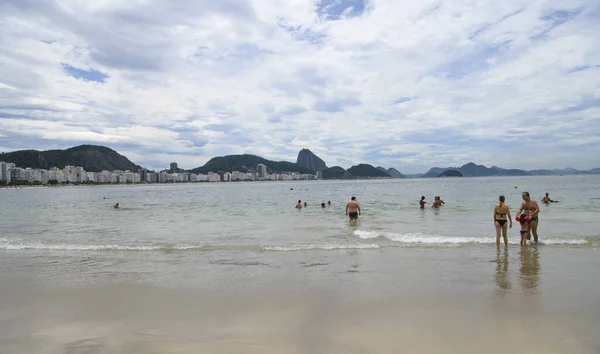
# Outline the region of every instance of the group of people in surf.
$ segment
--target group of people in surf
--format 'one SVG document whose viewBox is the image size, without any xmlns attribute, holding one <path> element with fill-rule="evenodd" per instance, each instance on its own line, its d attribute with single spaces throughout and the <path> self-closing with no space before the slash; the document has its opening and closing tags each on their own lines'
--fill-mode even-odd
<svg viewBox="0 0 600 354">
<path fill-rule="evenodd" d="M 441 198 L 440 196 L 436 196 L 434 197 L 434 201 L 432 204 L 432 208 L 437 209 L 441 206 L 445 204 L 445 203 Z M 422 196 L 419 202 L 419 205 L 420 209 L 424 209 L 427 202 L 425 200 L 425 196 Z"/>
<path fill-rule="evenodd" d="M 525 246 L 530 239 L 533 233 L 534 242 L 538 243 L 538 236 L 537 231 L 539 220 L 539 214 L 540 210 L 536 201 L 531 198 L 529 192 L 523 192 L 522 197 L 523 201 L 520 206 L 515 219 L 521 225 L 520 234 L 521 234 L 520 245 Z M 499 248 L 500 244 L 500 237 L 502 236 L 506 248 L 508 243 L 507 236 L 507 229 L 512 227 L 512 219 L 509 205 L 505 203 L 505 198 L 502 194 L 499 198 L 499 203 L 494 207 L 493 220 L 496 231 L 496 243 Z M 549 193 L 545 193 L 544 197 L 540 200 L 546 204 L 557 201 L 550 199 Z"/>
<path fill-rule="evenodd" d="M 298 201 L 295 207 L 297 209 L 301 209 L 304 207 L 308 207 L 309 204 L 305 201 L 303 204 L 301 200 L 298 200 Z M 326 208 L 326 203 L 324 202 L 321 203 L 321 208 Z M 331 206 L 331 201 L 328 201 L 327 204 L 327 206 Z"/>
</svg>

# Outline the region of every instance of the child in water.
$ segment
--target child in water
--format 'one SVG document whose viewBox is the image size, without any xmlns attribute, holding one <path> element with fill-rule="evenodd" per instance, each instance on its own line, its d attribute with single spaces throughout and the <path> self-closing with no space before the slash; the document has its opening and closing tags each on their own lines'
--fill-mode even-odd
<svg viewBox="0 0 600 354">
<path fill-rule="evenodd" d="M 520 244 L 521 246 L 525 246 L 528 238 L 529 228 L 529 219 L 525 213 L 524 213 L 519 216 L 518 216 L 520 224 L 521 224 L 521 228 L 520 232 L 521 236 Z"/>
</svg>

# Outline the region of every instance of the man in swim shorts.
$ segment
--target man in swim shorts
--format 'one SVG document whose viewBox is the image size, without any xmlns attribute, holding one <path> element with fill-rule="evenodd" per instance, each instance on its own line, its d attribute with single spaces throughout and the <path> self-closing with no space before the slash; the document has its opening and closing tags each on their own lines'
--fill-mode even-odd
<svg viewBox="0 0 600 354">
<path fill-rule="evenodd" d="M 350 201 L 347 203 L 346 210 L 346 215 L 350 217 L 348 218 L 351 220 L 357 220 L 359 215 L 360 215 L 361 211 L 359 204 L 356 200 L 356 197 L 352 196 Z"/>
<path fill-rule="evenodd" d="M 539 207 L 536 201 L 530 198 L 529 192 L 523 192 L 522 197 L 523 201 L 517 214 L 517 215 L 521 215 L 523 211 L 524 213 L 529 216 L 528 229 L 529 233 L 534 235 L 534 242 L 538 243 L 538 237 L 537 230 L 539 219 Z M 530 235 L 528 235 L 528 239 L 530 239 Z"/>
</svg>

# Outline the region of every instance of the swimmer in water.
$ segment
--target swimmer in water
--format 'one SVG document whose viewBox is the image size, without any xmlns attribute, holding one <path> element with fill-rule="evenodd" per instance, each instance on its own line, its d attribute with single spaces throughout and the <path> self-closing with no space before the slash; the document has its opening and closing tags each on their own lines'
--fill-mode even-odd
<svg viewBox="0 0 600 354">
<path fill-rule="evenodd" d="M 304 205 L 305 208 L 306 206 L 307 208 L 308 204 L 305 200 Z"/>
<path fill-rule="evenodd" d="M 327 204 L 328 204 L 329 207 L 331 205 L 331 201 L 329 200 Z"/>
<path fill-rule="evenodd" d="M 420 207 L 420 209 L 424 209 L 426 202 L 425 203 L 425 198 L 426 197 L 422 196 L 419 203 Z"/>
<path fill-rule="evenodd" d="M 501 233 L 503 238 L 505 247 L 506 248 L 508 244 L 507 241 L 507 227 L 512 229 L 512 220 L 509 205 L 505 203 L 505 198 L 502 194 L 499 198 L 499 202 L 494 208 L 494 214 L 493 219 L 494 225 L 496 229 L 496 244 L 498 249 L 500 246 L 500 239 Z M 507 225 L 507 221 L 509 224 Z"/>
<path fill-rule="evenodd" d="M 443 204 L 445 204 L 443 200 L 438 196 L 435 196 L 434 199 L 434 201 L 432 205 L 432 208 L 438 208 Z"/>
<path fill-rule="evenodd" d="M 358 217 L 361 213 L 360 204 L 356 201 L 356 197 L 352 196 L 350 201 L 347 203 L 346 210 L 346 215 L 349 216 L 350 220 L 358 220 Z"/>
<path fill-rule="evenodd" d="M 321 202 L 321 207 L 324 208 L 326 208 L 326 204 L 323 202 L 322 204 Z"/>
<path fill-rule="evenodd" d="M 301 200 L 298 200 L 298 202 L 295 207 L 297 209 L 302 209 L 302 204 Z"/>
<path fill-rule="evenodd" d="M 114 209 L 118 209 L 119 207 L 119 203 L 116 203 L 113 207 Z"/>
<path fill-rule="evenodd" d="M 545 204 L 553 203 L 554 202 L 559 202 L 554 200 L 553 200 L 549 197 L 549 193 L 546 192 L 544 197 L 541 198 L 541 202 L 543 202 Z"/>
</svg>

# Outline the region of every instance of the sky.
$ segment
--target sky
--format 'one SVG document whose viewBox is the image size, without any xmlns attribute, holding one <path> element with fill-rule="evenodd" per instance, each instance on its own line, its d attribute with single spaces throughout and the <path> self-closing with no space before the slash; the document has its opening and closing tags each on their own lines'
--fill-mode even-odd
<svg viewBox="0 0 600 354">
<path fill-rule="evenodd" d="M 396 168 L 404 173 L 426 172 L 430 167 L 459 166 L 471 161 L 488 166 L 526 169 L 571 167 L 583 170 L 600 166 L 600 1 L 596 0 L 419 0 L 94 0 L 4 0 L 0 2 L 0 151 L 66 148 L 82 144 L 107 145 L 143 167 L 163 169 L 173 160 L 183 168 L 194 168 L 217 156 L 248 153 L 274 160 L 295 161 L 299 149 L 308 148 L 332 166 L 348 167 L 360 163 Z"/>
</svg>

